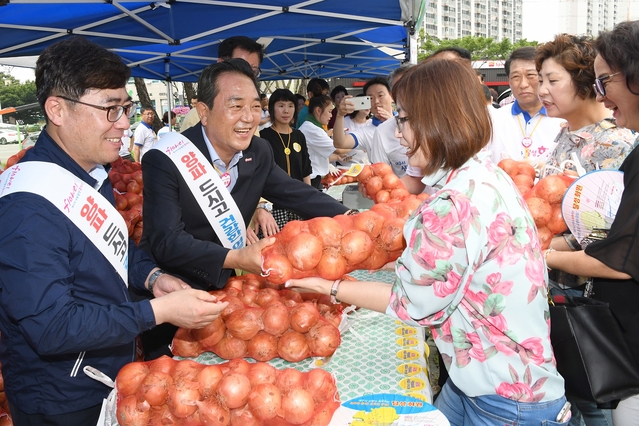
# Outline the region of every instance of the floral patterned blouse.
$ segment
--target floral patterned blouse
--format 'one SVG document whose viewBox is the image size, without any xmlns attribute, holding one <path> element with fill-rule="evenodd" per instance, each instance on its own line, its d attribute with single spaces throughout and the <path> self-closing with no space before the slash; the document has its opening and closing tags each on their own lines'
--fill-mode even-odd
<svg viewBox="0 0 639 426">
<path fill-rule="evenodd" d="M 634 147 L 637 134 L 631 130 L 617 126 L 613 118 L 607 118 L 599 122 L 582 128 L 573 132 L 569 130 L 568 123 L 564 123 L 555 140 L 556 146 L 553 152 L 548 158 L 547 165 L 560 169 L 563 162 L 571 159 L 571 153 L 576 153 L 578 158 L 586 172 L 601 169 L 618 169 L 626 157 Z M 566 163 L 566 170 L 576 172 L 576 168 L 570 163 Z M 546 168 L 546 174 L 552 174 L 558 171 Z"/>
<path fill-rule="evenodd" d="M 577 175 L 577 171 L 572 162 L 571 154 L 574 152 L 586 172 L 602 169 L 618 169 L 625 159 L 635 146 L 637 134 L 629 129 L 618 127 L 613 118 L 607 118 L 597 123 L 586 126 L 574 132 L 569 131 L 568 123 L 564 123 L 555 141 L 556 147 L 548 159 L 547 165 L 555 168 L 545 168 L 545 175 L 558 173 L 562 169 L 561 165 L 567 160 L 571 160 L 566 165 L 565 170 Z M 574 287 L 582 285 L 590 279 L 589 277 L 572 275 L 559 270 L 553 270 L 550 274 L 550 279 L 565 287 Z"/>
<path fill-rule="evenodd" d="M 413 326 L 429 326 L 432 330 L 433 336 L 454 384 L 468 396 L 498 395 L 521 402 L 551 401 L 564 396 L 564 379 L 558 374 L 550 342 L 549 308 L 547 302 L 547 275 L 534 222 L 521 195 L 506 174 L 491 162 L 489 150 L 484 149 L 458 170 L 438 176 L 445 184 L 419 207 L 406 223 L 403 234 L 409 245 L 396 264 L 397 279 L 394 284 L 387 313 Z"/>
</svg>

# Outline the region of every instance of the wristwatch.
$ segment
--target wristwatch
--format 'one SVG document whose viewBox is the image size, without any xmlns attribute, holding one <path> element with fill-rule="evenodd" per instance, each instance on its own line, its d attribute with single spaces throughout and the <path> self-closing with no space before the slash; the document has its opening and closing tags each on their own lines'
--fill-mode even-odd
<svg viewBox="0 0 639 426">
<path fill-rule="evenodd" d="M 151 275 L 149 279 L 148 290 L 152 293 L 153 293 L 153 289 L 156 281 L 161 275 L 165 273 L 162 269 L 158 269 Z"/>
<path fill-rule="evenodd" d="M 273 204 L 269 202 L 262 202 L 257 205 L 257 208 L 262 208 L 271 213 L 273 208 Z"/>
</svg>

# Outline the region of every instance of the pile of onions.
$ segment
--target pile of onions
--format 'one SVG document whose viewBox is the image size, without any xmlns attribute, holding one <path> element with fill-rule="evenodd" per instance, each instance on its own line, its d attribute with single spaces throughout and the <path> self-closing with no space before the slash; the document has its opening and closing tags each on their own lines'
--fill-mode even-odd
<svg viewBox="0 0 639 426">
<path fill-rule="evenodd" d="M 123 426 L 172 425 L 210 426 L 247 425 L 308 425 L 327 426 L 340 403 L 334 378 L 326 370 L 315 369 L 305 373 L 292 369 L 278 370 L 266 363 L 249 363 L 243 360 L 237 360 L 217 365 L 202 365 L 189 360 L 179 361 L 166 357 L 148 362 L 136 362 L 125 365 L 116 377 L 117 403 L 117 420 Z"/>
<path fill-rule="evenodd" d="M 142 234 L 142 210 L 143 200 L 142 196 L 143 184 L 142 172 L 140 163 L 131 162 L 120 157 L 117 160 L 111 163 L 112 168 L 109 172 L 109 178 L 112 185 L 117 209 L 124 219 L 127 225 L 130 237 L 138 244 Z"/>
<path fill-rule="evenodd" d="M 276 242 L 262 251 L 263 260 L 262 268 L 270 283 L 281 284 L 292 278 L 301 278 L 311 276 L 319 276 L 326 279 L 335 280 L 352 271 L 360 269 L 379 269 L 389 262 L 397 259 L 406 246 L 403 234 L 403 227 L 406 220 L 420 205 L 427 195 L 407 195 L 403 200 L 376 204 L 370 210 L 353 216 L 341 215 L 332 218 L 320 217 L 304 221 L 292 221 L 286 224 L 279 233 L 275 235 Z"/>
<path fill-rule="evenodd" d="M 518 161 L 511 159 L 502 159 L 498 164 L 499 167 L 506 172 L 513 181 L 522 195 L 529 191 L 533 187 L 537 172 L 531 164 L 525 161 Z"/>
<path fill-rule="evenodd" d="M 185 357 L 194 357 L 206 351 L 212 352 L 224 359 L 231 359 L 249 357 L 259 361 L 268 361 L 278 356 L 290 362 L 297 362 L 312 356 L 331 356 L 340 344 L 341 337 L 338 329 L 341 305 L 336 308 L 314 301 L 303 301 L 298 293 L 287 290 L 278 291 L 268 288 L 257 290 L 250 288 L 239 291 L 234 286 L 225 290 L 212 292 L 221 300 L 238 300 L 240 305 L 235 302 L 226 307 L 219 318 L 203 329 L 195 330 L 180 328 L 175 334 L 171 348 L 174 355 Z M 331 323 L 322 316 L 322 311 L 326 314 L 335 314 L 329 316 Z M 263 301 L 264 307 L 257 305 L 256 301 Z"/>
<path fill-rule="evenodd" d="M 523 161 L 515 161 L 511 159 L 504 159 L 497 164 L 510 176 L 525 200 L 537 228 L 542 250 L 548 248 L 553 236 L 562 233 L 568 229 L 561 211 L 561 203 L 567 190 L 575 178 L 562 174 L 550 175 L 540 179 L 535 184 L 536 171 L 531 165 Z"/>
<path fill-rule="evenodd" d="M 562 233 L 568 229 L 567 225 L 563 217 L 561 210 L 561 204 L 568 187 L 575 179 L 564 175 L 549 175 L 539 180 L 524 196 L 526 202 L 537 227 L 542 249 L 548 248 L 553 236 Z"/>
<path fill-rule="evenodd" d="M 409 193 L 404 185 L 400 180 L 398 176 L 393 173 L 391 166 L 385 163 L 376 163 L 363 167 L 362 171 L 357 175 L 357 179 L 365 188 L 368 195 L 377 203 L 386 203 L 392 201 L 400 201 L 409 196 Z"/>
<path fill-rule="evenodd" d="M 347 170 L 343 169 L 338 169 L 338 175 L 328 174 L 321 179 L 321 183 L 326 189 L 332 185 L 339 185 L 352 183 L 357 181 L 357 178 L 355 176 L 345 175 Z"/>
</svg>

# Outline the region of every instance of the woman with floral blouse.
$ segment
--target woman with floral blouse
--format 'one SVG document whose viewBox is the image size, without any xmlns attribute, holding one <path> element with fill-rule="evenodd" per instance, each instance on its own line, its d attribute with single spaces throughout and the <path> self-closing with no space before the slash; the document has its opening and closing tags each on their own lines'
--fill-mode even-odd
<svg viewBox="0 0 639 426">
<path fill-rule="evenodd" d="M 567 419 L 559 415 L 565 404 L 564 381 L 557 371 L 549 337 L 549 314 L 547 300 L 546 272 L 536 228 L 523 199 L 510 179 L 490 160 L 491 152 L 484 148 L 490 139 L 491 126 L 482 89 L 472 69 L 460 61 L 433 58 L 411 68 L 392 89 L 398 108 L 397 135 L 407 150 L 409 165 L 422 169 L 426 185 L 441 184 L 441 189 L 430 196 L 405 223 L 404 236 L 408 246 L 396 263 L 396 279 L 393 285 L 376 282 L 329 281 L 319 278 L 290 280 L 286 286 L 331 295 L 342 301 L 394 316 L 411 325 L 430 327 L 450 377 L 434 404 L 453 425 L 564 425 Z"/>
</svg>

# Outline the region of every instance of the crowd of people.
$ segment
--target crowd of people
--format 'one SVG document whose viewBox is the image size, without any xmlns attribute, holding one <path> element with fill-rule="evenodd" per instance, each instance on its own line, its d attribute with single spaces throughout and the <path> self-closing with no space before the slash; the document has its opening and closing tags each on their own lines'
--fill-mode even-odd
<svg viewBox="0 0 639 426">
<path fill-rule="evenodd" d="M 227 305 L 206 291 L 221 288 L 237 270 L 260 274 L 263 251 L 288 221 L 356 213 L 319 190 L 321 177 L 350 162 L 386 162 L 411 192 L 431 194 L 407 221 L 403 233 L 407 247 L 395 264 L 395 283 L 331 281 L 313 277 L 288 281 L 286 287 L 329 295 L 344 302 L 384 313 L 411 325 L 430 329 L 448 376 L 434 403 L 452 425 L 604 425 L 631 426 L 639 424 L 639 395 L 603 406 L 565 396 L 563 377 L 558 373 L 551 343 L 548 299 L 550 283 L 581 295 L 585 281 L 593 284 L 592 297 L 610 304 L 639 367 L 639 325 L 635 307 L 639 299 L 639 269 L 633 261 L 639 252 L 635 181 L 639 168 L 635 150 L 639 121 L 639 21 L 622 23 L 595 39 L 562 34 L 542 46 L 515 49 L 505 65 L 514 101 L 498 109 L 470 64 L 470 54 L 462 48 L 445 48 L 416 65 L 401 65 L 391 76 L 369 79 L 360 95 L 370 99 L 370 108 L 355 109 L 360 99 L 318 77 L 308 81 L 306 97 L 278 88 L 269 97 L 260 93 L 258 79 L 265 49 L 247 37 L 232 37 L 219 44 L 219 60 L 201 72 L 194 107 L 182 122 L 179 144 L 170 132 L 176 115 L 166 112 L 160 132 L 153 132 L 154 110 L 143 105 L 140 124 L 133 135 L 128 127 L 137 107 L 124 88 L 131 72 L 117 55 L 79 36 L 50 45 L 38 59 L 36 73 L 37 97 L 48 121 L 37 142 L 16 167 L 0 177 L 0 360 L 14 425 L 95 425 L 109 388 L 82 373 L 87 364 L 114 378 L 121 367 L 135 359 L 136 338 L 140 336 L 147 361 L 170 353 L 169 345 L 177 327 L 202 328 L 216 319 Z M 555 236 L 549 249 L 542 251 L 534 220 L 515 184 L 496 164 L 503 158 L 529 161 L 542 176 L 559 172 L 576 176 L 583 171 L 614 169 L 623 170 L 625 188 L 617 216 L 605 239 L 582 247 L 570 233 Z M 128 154 L 141 163 L 144 182 L 144 230 L 139 246 L 128 242 L 126 226 L 115 209 L 114 192 L 108 178 L 109 163 Z"/>
</svg>

